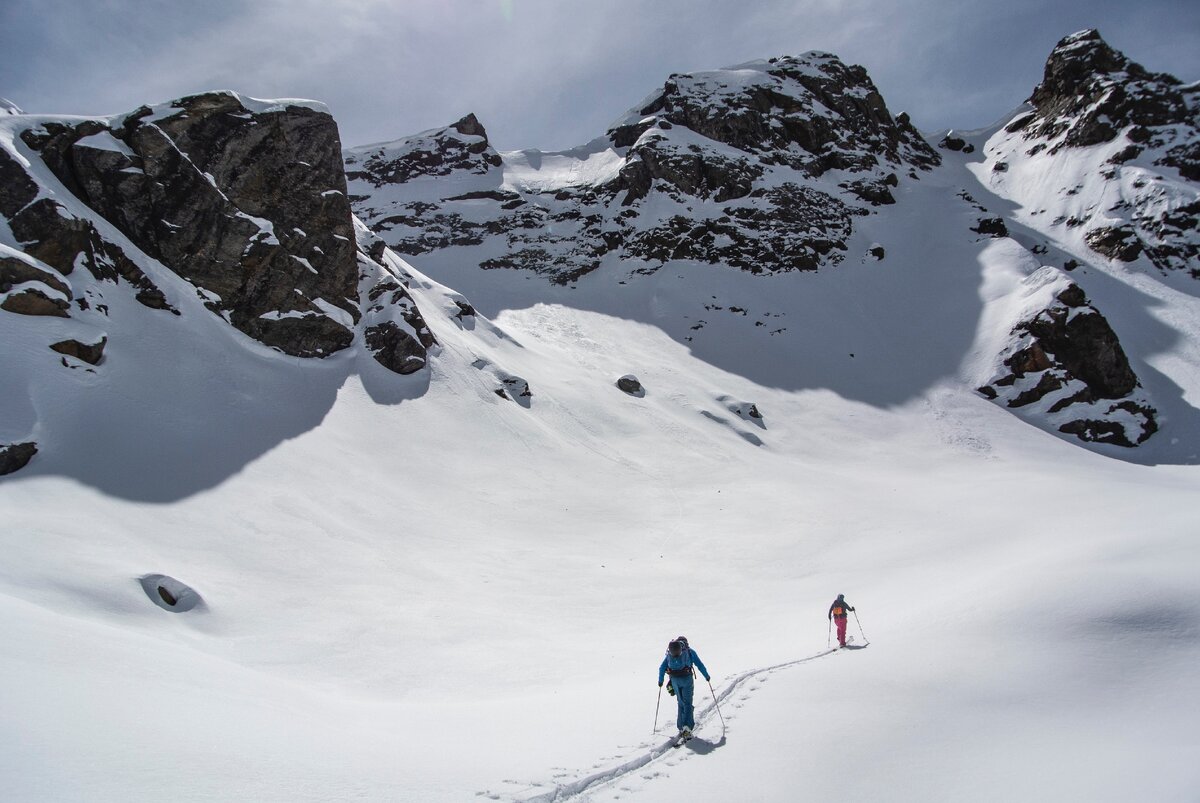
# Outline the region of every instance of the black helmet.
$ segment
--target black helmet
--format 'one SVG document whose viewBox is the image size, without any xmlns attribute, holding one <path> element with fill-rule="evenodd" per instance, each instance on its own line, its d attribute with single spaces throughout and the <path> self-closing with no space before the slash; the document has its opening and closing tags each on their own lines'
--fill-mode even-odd
<svg viewBox="0 0 1200 803">
<path fill-rule="evenodd" d="M 844 598 L 844 594 L 838 594 L 837 597 L 838 600 L 842 600 Z"/>
<path fill-rule="evenodd" d="M 668 654 L 674 657 L 677 657 L 681 656 L 685 648 L 685 644 L 678 640 L 672 640 L 668 645 Z"/>
<path fill-rule="evenodd" d="M 676 640 L 682 643 L 684 650 L 690 647 L 687 637 L 681 635 L 676 637 Z"/>
</svg>

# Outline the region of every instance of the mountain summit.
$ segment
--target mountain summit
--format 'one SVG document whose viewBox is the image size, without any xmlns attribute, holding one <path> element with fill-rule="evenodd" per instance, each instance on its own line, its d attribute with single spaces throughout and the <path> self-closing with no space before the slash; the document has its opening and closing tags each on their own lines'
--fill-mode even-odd
<svg viewBox="0 0 1200 803">
<path fill-rule="evenodd" d="M 1000 192 L 1025 204 L 1034 197 L 1053 196 L 1057 213 L 1049 218 L 1058 238 L 1083 241 L 1085 248 L 1125 264 L 1144 259 L 1162 272 L 1183 271 L 1200 280 L 1200 195 L 1195 187 L 1200 178 L 1200 83 L 1184 84 L 1171 75 L 1150 72 L 1109 46 L 1094 29 L 1061 39 L 1046 63 L 1044 78 L 1028 99 L 1033 109 L 1014 118 L 1005 128 L 1005 134 L 990 143 L 991 184 Z M 1064 176 L 1057 187 L 1043 186 L 1050 175 Z M 1059 166 L 1051 173 L 1045 173 L 1051 163 Z M 1041 220 L 1034 223 L 1048 232 Z"/>
</svg>

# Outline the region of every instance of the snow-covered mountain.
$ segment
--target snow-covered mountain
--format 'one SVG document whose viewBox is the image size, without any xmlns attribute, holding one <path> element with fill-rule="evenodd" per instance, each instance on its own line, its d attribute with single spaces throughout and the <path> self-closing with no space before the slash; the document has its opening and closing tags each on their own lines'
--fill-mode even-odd
<svg viewBox="0 0 1200 803">
<path fill-rule="evenodd" d="M 822 52 L 673 77 L 588 145 L 564 153 L 496 152 L 475 117 L 395 142 L 342 151 L 334 121 L 320 103 L 210 92 L 101 119 L 0 115 L 0 640 L 0 782 L 12 800 L 805 800 L 1189 800 L 1200 782 L 1193 756 L 1200 630 L 1196 504 L 1200 458 L 1200 284 L 1195 281 L 1195 86 L 1149 74 L 1086 32 L 1062 40 L 1027 106 L 992 128 L 923 138 L 904 115 L 893 116 L 864 71 Z M 672 702 L 650 685 L 666 640 L 686 632 L 715 677 L 700 693 L 697 740 L 671 749 Z M 839 591 L 857 606 L 855 650 L 829 651 L 826 608 Z M 1106 229 L 1130 246 L 1113 252 Z"/>
<path fill-rule="evenodd" d="M 484 129 L 472 115 L 445 129 L 386 144 L 349 150 L 345 159 L 358 214 L 396 250 L 411 257 L 450 246 L 484 246 L 477 256 L 483 269 L 518 268 L 548 275 L 555 283 L 568 284 L 606 264 L 649 273 L 669 261 L 696 261 L 763 273 L 813 269 L 842 261 L 855 219 L 872 206 L 895 203 L 891 191 L 903 173 L 914 179 L 939 159 L 903 115 L 895 120 L 862 67 L 848 67 L 830 53 L 810 53 L 803 57 L 754 62 L 719 71 L 672 76 L 665 85 L 612 125 L 606 135 L 570 152 L 548 154 L 530 151 L 501 155 L 489 146 Z"/>
<path fill-rule="evenodd" d="M 877 401 L 904 393 L 891 368 L 923 373 L 930 359 L 923 320 L 937 319 L 959 276 L 937 276 L 938 264 L 977 262 L 1009 241 L 1025 246 L 989 261 L 1030 277 L 1006 290 L 1013 310 L 995 319 L 962 298 L 963 316 L 979 315 L 976 343 L 994 350 L 989 365 L 939 364 L 936 369 L 976 384 L 980 392 L 1044 426 L 1085 440 L 1131 447 L 1147 442 L 1158 430 L 1161 402 L 1142 384 L 1101 304 L 1088 297 L 1089 281 L 1063 272 L 1110 257 L 1092 249 L 1118 227 L 1103 226 L 1076 241 L 1058 242 L 1052 259 L 1045 239 L 1011 235 L 1006 220 L 1031 225 L 1003 209 L 991 212 L 970 193 L 980 193 L 958 156 L 975 153 L 975 145 L 948 133 L 939 144 L 956 163 L 939 170 L 941 159 L 902 114 L 893 118 L 865 71 L 824 52 L 673 77 L 588 145 L 563 153 L 495 152 L 473 114 L 449 127 L 398 141 L 348 150 L 345 157 L 354 210 L 388 245 L 463 292 L 500 305 L 513 293 L 510 279 L 487 281 L 479 271 L 514 269 L 583 291 L 582 305 L 621 316 L 660 291 L 664 276 L 684 272 L 686 302 L 640 314 L 717 364 L 745 372 L 767 362 L 756 378 L 793 385 L 840 381 L 846 372 L 830 360 L 828 339 L 843 344 L 869 378 L 887 378 L 888 387 L 854 387 L 850 395 Z M 1090 178 L 1089 205 L 1121 183 L 1108 163 L 1121 142 L 1097 153 L 1095 119 L 1103 113 L 1112 140 L 1120 128 L 1159 148 L 1146 158 L 1171 172 L 1139 196 L 1113 208 L 1153 210 L 1156 223 L 1141 226 L 1148 254 L 1178 254 L 1177 263 L 1194 265 L 1196 185 L 1185 173 L 1199 136 L 1188 92 L 1167 76 L 1150 76 L 1088 32 L 1064 39 L 1048 60 L 1046 80 L 1032 94 L 1036 109 L 1000 130 L 1036 140 L 1012 155 L 997 136 L 977 174 L 1020 187 L 1022 175 L 1053 176 L 1043 161 L 1076 161 L 1073 171 Z M 910 280 L 899 296 L 886 279 L 842 278 L 827 297 L 819 280 L 750 281 L 734 275 L 700 278 L 708 264 L 763 277 L 798 271 L 897 273 Z M 1082 185 L 1033 191 L 1040 203 L 1064 207 L 1059 224 L 1080 201 Z M 854 315 L 871 296 L 881 306 L 866 317 L 889 322 L 886 333 L 872 340 Z M 741 315 L 744 326 L 713 331 L 713 318 Z M 560 296 L 538 284 L 516 303 Z M 614 282 L 630 288 L 620 298 L 596 298 Z M 784 326 L 781 317 L 804 309 L 805 326 Z M 912 308 L 899 314 L 885 305 L 904 296 Z M 836 295 L 860 280 L 864 285 L 852 299 Z M 1126 181 L 1144 188 L 1151 176 Z M 1054 192 L 1071 193 L 1065 205 Z"/>
<path fill-rule="evenodd" d="M 1200 82 L 1184 85 L 1173 76 L 1151 73 L 1108 46 L 1094 30 L 1063 38 L 1047 62 L 1044 79 L 1029 98 L 1030 110 L 1017 116 L 989 141 L 978 175 L 994 192 L 1022 205 L 1021 221 L 1072 245 L 1124 263 L 1147 262 L 1163 272 L 1180 271 L 1200 280 L 1200 189 Z"/>
</svg>

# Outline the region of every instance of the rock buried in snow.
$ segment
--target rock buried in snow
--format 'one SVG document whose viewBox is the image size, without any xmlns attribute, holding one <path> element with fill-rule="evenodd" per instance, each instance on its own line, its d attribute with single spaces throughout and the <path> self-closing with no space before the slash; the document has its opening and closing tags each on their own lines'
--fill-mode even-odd
<svg viewBox="0 0 1200 803">
<path fill-rule="evenodd" d="M 170 576 L 159 574 L 148 574 L 138 579 L 148 598 L 162 609 L 174 612 L 186 612 L 196 609 L 205 610 L 206 606 L 202 597 L 193 588 Z"/>
<path fill-rule="evenodd" d="M 726 395 L 716 397 L 716 401 L 721 404 L 730 412 L 736 415 L 741 419 L 751 421 L 762 426 L 763 417 L 755 403 L 742 400 Z"/>
<path fill-rule="evenodd" d="M 103 356 L 104 349 L 107 343 L 107 337 L 102 337 L 98 343 L 92 344 L 86 344 L 77 340 L 71 339 L 54 343 L 49 347 L 55 352 L 76 358 L 92 365 L 98 365 Z"/>
<path fill-rule="evenodd" d="M 0 445 L 0 475 L 6 475 L 17 471 L 26 466 L 38 450 L 36 443 L 28 442 L 15 444 Z"/>
<path fill-rule="evenodd" d="M 644 395 L 644 389 L 637 377 L 630 374 L 620 376 L 616 382 L 616 386 L 625 393 L 632 395 Z"/>
<path fill-rule="evenodd" d="M 528 382 L 521 377 L 497 371 L 496 376 L 502 386 L 493 390 L 499 397 L 517 402 L 527 408 L 533 395 Z"/>
</svg>

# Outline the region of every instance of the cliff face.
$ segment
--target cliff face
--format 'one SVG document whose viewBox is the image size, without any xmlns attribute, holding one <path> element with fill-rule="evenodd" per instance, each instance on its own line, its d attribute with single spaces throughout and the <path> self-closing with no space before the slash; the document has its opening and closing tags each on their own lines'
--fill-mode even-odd
<svg viewBox="0 0 1200 803">
<path fill-rule="evenodd" d="M 24 144 L 40 158 L 67 191 L 127 237 L 134 246 L 195 285 L 209 308 L 252 337 L 294 356 L 321 356 L 346 348 L 353 339 L 352 325 L 358 319 L 354 235 L 340 162 L 336 124 L 326 112 L 312 106 L 247 104 L 235 94 L 214 93 L 190 97 L 152 109 L 147 107 L 110 121 L 45 122 L 20 134 Z M 51 200 L 30 233 L 42 241 L 55 239 Z"/>
<path fill-rule="evenodd" d="M 33 282 L 2 302 L 9 311 L 67 316 L 76 300 L 68 277 L 81 266 L 97 280 L 128 281 L 144 306 L 178 312 L 147 273 L 146 261 L 162 266 L 191 283 L 206 307 L 255 340 L 296 357 L 322 357 L 350 347 L 360 318 L 360 254 L 348 199 L 336 124 L 321 104 L 299 101 L 256 101 L 230 93 L 206 93 L 104 120 L 21 118 L 10 147 L 0 151 L 0 209 L 22 249 L 3 258 L 6 285 Z"/>
<path fill-rule="evenodd" d="M 23 394 L 33 399 L 43 379 L 48 387 L 73 374 L 88 388 L 119 384 L 115 392 L 135 396 L 144 391 L 110 375 L 110 357 L 127 365 L 132 355 L 193 345 L 189 339 L 213 334 L 199 319 L 213 314 L 256 342 L 292 357 L 319 358 L 357 348 L 397 375 L 420 372 L 435 341 L 408 290 L 401 265 L 354 220 L 348 203 L 337 126 L 322 105 L 303 101 L 257 101 L 224 91 L 194 96 L 106 119 L 57 118 L 12 114 L 0 119 L 0 316 L 27 356 L 16 365 L 30 372 Z M 24 467 L 46 443 L 62 446 L 63 422 L 50 423 L 36 409 L 8 425 L 0 449 L 0 475 Z M 137 382 L 172 381 L 154 373 L 173 373 L 192 356 L 163 354 L 149 361 Z M 175 323 L 165 327 L 144 317 L 165 315 Z M 237 357 L 225 352 L 216 363 L 234 365 Z M 211 355 L 215 346 L 207 342 L 199 351 Z"/>
</svg>

